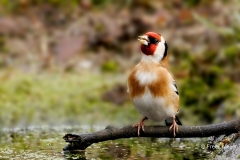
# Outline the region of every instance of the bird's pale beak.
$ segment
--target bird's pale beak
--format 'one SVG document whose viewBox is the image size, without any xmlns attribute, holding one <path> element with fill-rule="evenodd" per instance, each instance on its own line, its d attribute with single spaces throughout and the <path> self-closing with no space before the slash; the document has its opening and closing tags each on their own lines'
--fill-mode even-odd
<svg viewBox="0 0 240 160">
<path fill-rule="evenodd" d="M 138 36 L 138 40 L 142 43 L 140 44 L 147 45 L 148 45 L 149 41 L 149 39 L 147 35 L 141 35 L 143 36 Z"/>
</svg>

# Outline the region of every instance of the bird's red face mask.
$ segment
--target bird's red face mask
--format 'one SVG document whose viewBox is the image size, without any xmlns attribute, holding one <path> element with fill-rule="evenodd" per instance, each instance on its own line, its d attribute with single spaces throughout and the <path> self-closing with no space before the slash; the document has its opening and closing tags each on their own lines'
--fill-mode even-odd
<svg viewBox="0 0 240 160">
<path fill-rule="evenodd" d="M 157 48 L 159 42 L 161 42 L 161 35 L 158 34 L 153 32 L 147 32 L 145 35 L 141 36 L 138 37 L 138 39 L 141 43 L 141 47 L 140 45 L 142 53 L 146 55 L 153 55 L 155 52 Z"/>
<path fill-rule="evenodd" d="M 166 42 L 162 36 L 154 32 L 147 32 L 145 35 L 137 37 L 139 38 L 137 39 L 141 42 L 141 46 L 140 47 L 143 54 L 148 56 L 154 59 L 159 62 L 161 61 L 167 56 L 168 46 Z"/>
</svg>

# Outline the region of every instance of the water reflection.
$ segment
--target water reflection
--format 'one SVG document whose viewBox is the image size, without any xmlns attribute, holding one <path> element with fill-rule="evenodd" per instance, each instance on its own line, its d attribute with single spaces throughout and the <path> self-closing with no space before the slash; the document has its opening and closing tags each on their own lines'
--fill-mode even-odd
<svg viewBox="0 0 240 160">
<path fill-rule="evenodd" d="M 24 159 L 65 159 L 69 160 L 73 159 L 77 160 L 96 159 L 193 159 L 210 158 L 210 155 L 205 150 L 201 148 L 201 145 L 207 143 L 207 139 L 174 139 L 176 140 L 165 138 L 137 138 L 123 139 L 93 144 L 83 151 L 66 152 L 62 152 L 63 147 L 67 144 L 63 141 L 62 137 L 67 133 L 87 133 L 101 129 L 101 127 L 75 126 L 74 127 L 70 126 L 54 127 L 40 126 L 42 127 L 31 127 L 24 129 L 4 130 L 0 132 L 0 159 L 9 159 L 13 158 Z"/>
<path fill-rule="evenodd" d="M 130 155 L 131 147 L 127 145 L 122 144 L 118 144 L 110 143 L 111 144 L 106 144 L 106 145 L 102 147 L 105 147 L 101 149 L 106 152 L 106 154 L 110 156 L 110 157 L 115 159 L 120 158 L 128 158 Z"/>
<path fill-rule="evenodd" d="M 86 156 L 85 155 L 85 150 L 81 151 L 80 150 L 76 151 L 72 151 L 71 152 L 69 151 L 65 151 L 61 153 L 63 153 L 63 157 L 67 160 L 87 160 Z"/>
</svg>

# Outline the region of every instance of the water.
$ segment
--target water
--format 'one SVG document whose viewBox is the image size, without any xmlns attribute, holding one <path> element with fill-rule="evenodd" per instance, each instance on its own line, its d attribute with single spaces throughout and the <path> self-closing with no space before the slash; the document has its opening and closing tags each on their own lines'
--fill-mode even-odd
<svg viewBox="0 0 240 160">
<path fill-rule="evenodd" d="M 176 140 L 164 138 L 159 139 L 155 138 L 137 138 L 123 139 L 93 144 L 84 151 L 78 151 L 70 153 L 68 152 L 62 152 L 62 149 L 66 144 L 62 138 L 66 133 L 89 133 L 103 128 L 99 127 L 93 127 L 83 126 L 79 127 L 69 126 L 54 127 L 43 126 L 39 127 L 30 127 L 25 129 L 19 128 L 2 130 L 0 133 L 0 160 L 9 159 L 46 159 L 83 159 L 81 160 L 90 159 L 211 159 L 212 155 L 205 150 L 205 144 L 207 144 L 206 139 L 176 139 Z"/>
</svg>

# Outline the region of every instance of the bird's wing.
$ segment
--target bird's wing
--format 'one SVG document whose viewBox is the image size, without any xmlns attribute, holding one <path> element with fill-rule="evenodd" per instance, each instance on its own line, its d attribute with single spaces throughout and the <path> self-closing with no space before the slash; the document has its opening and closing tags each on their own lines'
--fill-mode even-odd
<svg viewBox="0 0 240 160">
<path fill-rule="evenodd" d="M 171 87 L 177 95 L 179 95 L 178 88 L 175 81 L 173 81 L 171 85 Z"/>
<path fill-rule="evenodd" d="M 173 79 L 171 86 L 171 87 L 178 96 L 179 98 L 179 94 L 177 86 L 175 81 Z M 166 126 L 171 126 L 172 124 L 172 117 L 170 117 L 166 119 L 165 122 Z M 177 116 L 175 116 L 175 120 L 178 125 L 182 125 L 181 121 L 179 120 Z"/>
<path fill-rule="evenodd" d="M 127 91 L 129 94 L 129 87 L 127 82 Z"/>
</svg>

